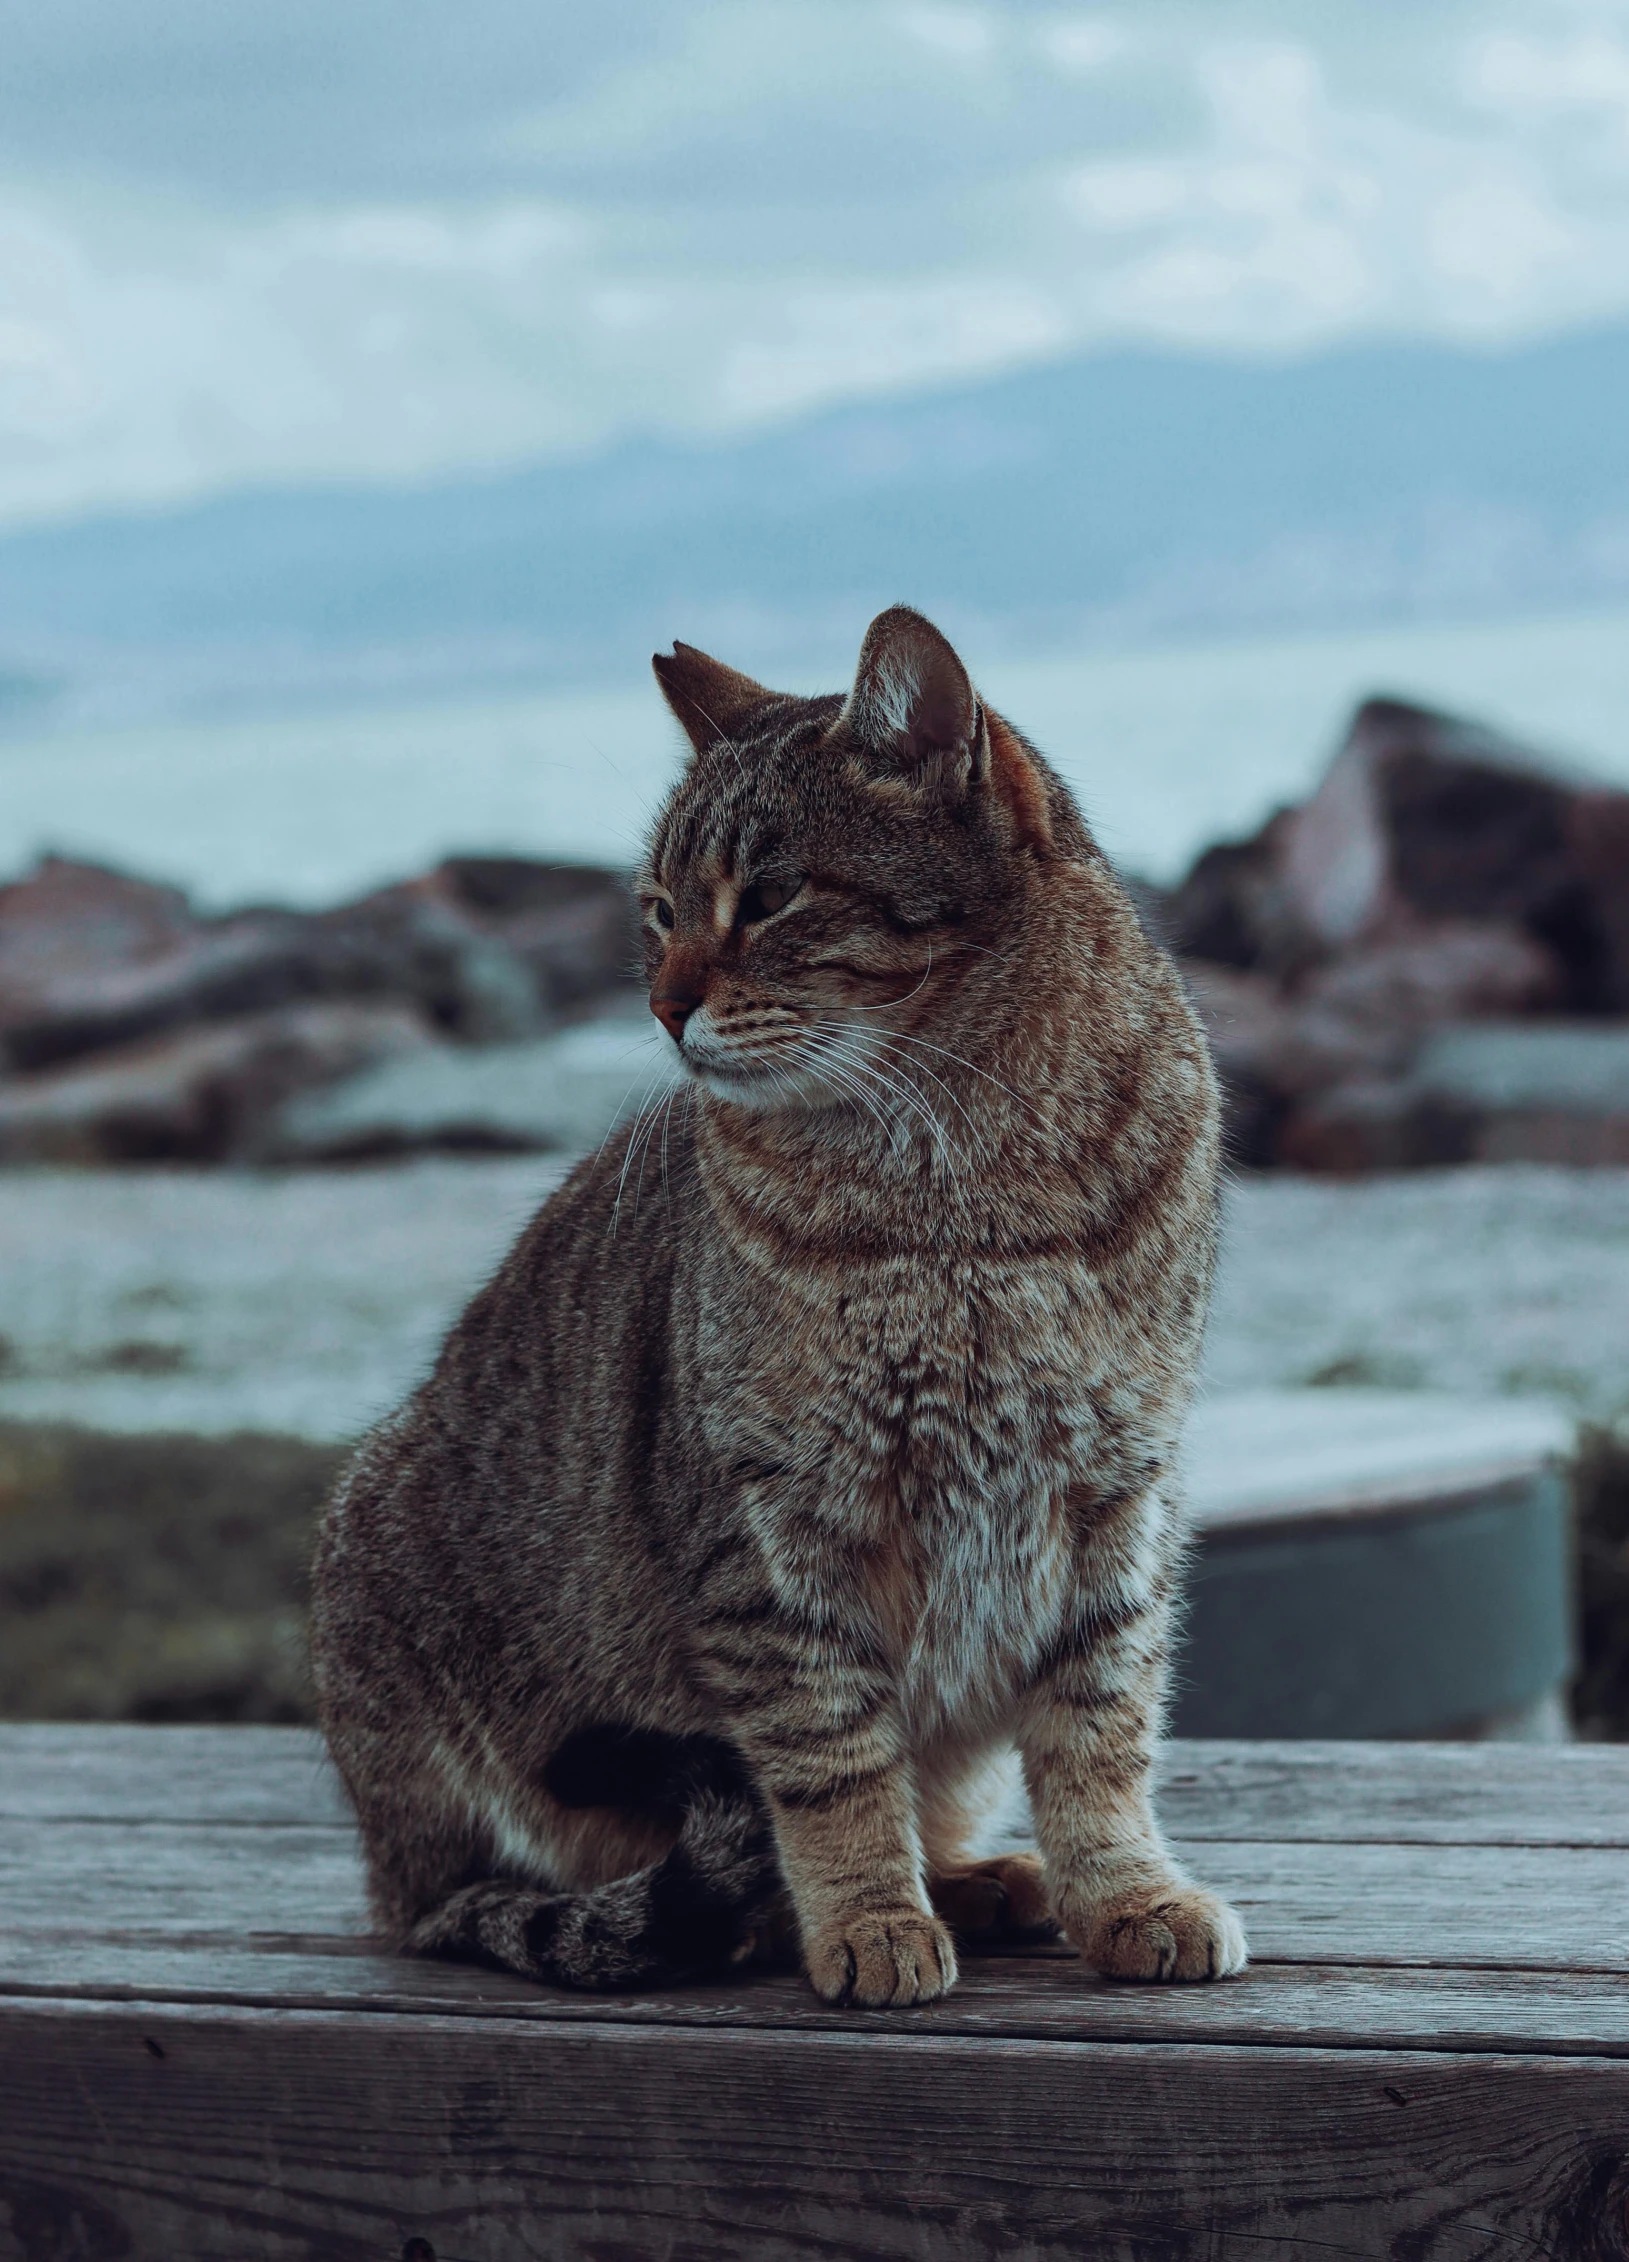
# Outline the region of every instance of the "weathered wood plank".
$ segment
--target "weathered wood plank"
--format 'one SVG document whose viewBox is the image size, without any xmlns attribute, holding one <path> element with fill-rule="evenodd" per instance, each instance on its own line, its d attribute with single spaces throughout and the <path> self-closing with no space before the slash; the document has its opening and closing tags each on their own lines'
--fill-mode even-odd
<svg viewBox="0 0 1629 2262">
<path fill-rule="evenodd" d="M 1185 1840 L 1361 1841 L 1629 1847 L 1629 1746 L 1306 1742 L 1172 1742 L 1162 1755 L 1160 1805 L 1168 1829 Z"/>
<path fill-rule="evenodd" d="M 1629 1860 L 1612 1848 L 1572 1848 L 1561 1861 L 1551 1849 L 1468 1845 L 1207 1843 L 1190 1847 L 1177 1846 L 1240 1909 L 1257 1955 L 1267 1960 L 1317 1963 L 1629 1971 Z M 359 1870 L 350 1834 L 328 1826 L 18 1822 L 0 1836 L 0 1907 L 13 1930 L 129 1934 L 342 1934 L 366 1929 Z"/>
<path fill-rule="evenodd" d="M 1162 1755 L 1161 1807 L 1172 1832 L 1189 1840 L 1307 1839 L 1629 1846 L 1629 1747 L 1175 1742 Z M 343 1797 L 313 1731 L 281 1728 L 0 1724 L 0 1818 L 340 1823 L 347 1819 Z"/>
<path fill-rule="evenodd" d="M 11 1821 L 0 1834 L 0 1909 L 11 1927 L 166 1933 L 347 1933 L 366 1929 L 360 1867 L 353 1832 L 331 1826 L 59 1822 Z"/>
<path fill-rule="evenodd" d="M 1409 2256 L 1412 2262 L 1466 2262 L 1519 2252 L 1569 2262 L 1624 2257 L 1629 2062 L 1393 2053 L 1193 2049 L 846 2034 L 692 2034 L 669 2029 L 399 2017 L 382 2048 L 376 2025 L 316 2014 L 0 2006 L 0 2196 L 16 2255 L 183 2256 L 199 2262 L 380 2262 L 420 2238 L 439 2262 L 828 2262 L 1149 2261 L 1149 2257 Z"/>
<path fill-rule="evenodd" d="M 23 1820 L 75 1819 L 347 1824 L 350 1817 L 339 1783 L 316 1732 L 299 1728 L 232 1726 L 0 1723 L 0 1818 Z"/>
<path fill-rule="evenodd" d="M 569 1994 L 463 1966 L 395 1959 L 359 1939 L 139 1939 L 0 1932 L 0 1995 L 532 2020 L 549 2023 L 880 2032 L 1073 2040 L 1629 2056 L 1629 1977 L 1614 1975 L 1255 1964 L 1238 1981 L 1212 1988 L 1167 1990 L 1119 1986 L 1098 1980 L 1067 1954 L 965 1958 L 958 1987 L 940 2004 L 899 2012 L 840 2011 L 818 2002 L 799 1977 L 786 1973 L 616 1997 Z"/>
</svg>

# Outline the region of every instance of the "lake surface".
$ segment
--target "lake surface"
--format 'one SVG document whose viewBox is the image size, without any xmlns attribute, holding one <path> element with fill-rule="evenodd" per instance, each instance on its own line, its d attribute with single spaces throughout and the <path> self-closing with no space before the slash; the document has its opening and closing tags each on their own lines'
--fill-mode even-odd
<svg viewBox="0 0 1629 2262">
<path fill-rule="evenodd" d="M 8 732 L 0 738 L 0 874 L 14 873 L 46 849 L 109 861 L 182 884 L 213 907 L 260 899 L 322 904 L 423 867 L 455 848 L 627 863 L 678 765 L 677 740 L 640 655 L 622 680 L 574 693 L 537 692 Z M 1449 707 L 1499 726 L 1629 785 L 1629 606 L 1569 616 L 1186 642 L 972 662 L 984 692 L 1057 762 L 1079 794 L 1106 848 L 1129 868 L 1168 880 L 1207 842 L 1251 829 L 1278 802 L 1304 794 L 1334 750 L 1354 702 L 1378 690 Z M 790 688 L 836 688 L 813 679 Z"/>
</svg>

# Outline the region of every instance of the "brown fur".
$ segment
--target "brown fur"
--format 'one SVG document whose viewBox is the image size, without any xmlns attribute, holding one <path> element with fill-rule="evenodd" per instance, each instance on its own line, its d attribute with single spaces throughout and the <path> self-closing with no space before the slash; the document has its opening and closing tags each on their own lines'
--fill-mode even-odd
<svg viewBox="0 0 1629 2262">
<path fill-rule="evenodd" d="M 368 1444 L 330 1512 L 318 1557 L 314 1647 L 325 1725 L 361 1820 L 377 1917 L 402 1943 L 583 1985 L 625 1984 L 744 1957 L 794 1930 L 813 1986 L 831 2001 L 920 2002 L 954 1981 L 953 1940 L 1061 1927 L 1097 1969 L 1130 1979 L 1208 1978 L 1243 1963 L 1238 1920 L 1171 1863 L 1148 1801 L 1181 1539 L 1175 1465 L 1211 1280 L 1218 1114 L 1206 1048 L 1170 962 L 1147 938 L 1063 785 L 1015 730 L 985 710 L 938 631 L 901 607 L 872 624 L 847 698 L 782 698 L 682 645 L 656 671 L 696 754 L 657 825 L 641 883 L 653 1008 L 677 1037 L 693 1082 L 575 1171 L 453 1331 L 430 1380 Z M 969 1865 L 963 1852 L 983 1777 L 1017 1744 L 1045 1861 Z"/>
</svg>

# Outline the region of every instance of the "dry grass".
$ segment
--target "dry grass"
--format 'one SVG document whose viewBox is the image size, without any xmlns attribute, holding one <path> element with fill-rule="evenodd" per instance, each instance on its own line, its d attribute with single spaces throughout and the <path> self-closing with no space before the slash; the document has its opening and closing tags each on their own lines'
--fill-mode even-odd
<svg viewBox="0 0 1629 2262">
<path fill-rule="evenodd" d="M 344 1456 L 336 1447 L 253 1433 L 212 1439 L 183 1435 L 111 1436 L 64 1426 L 0 1426 L 0 1715 L 21 1718 L 278 1722 L 310 1717 L 303 1614 L 314 1518 Z"/>
<path fill-rule="evenodd" d="M 343 1448 L 257 1432 L 210 1439 L 184 1435 L 111 1436 L 63 1425 L 0 1425 L 0 1716 L 19 1718 L 296 1722 L 310 1717 L 304 1634 L 307 1569 L 315 1516 L 344 1458 Z M 1575 1473 L 1579 1562 L 1581 1666 L 1574 1702 L 1580 1733 L 1594 1739 L 1629 1740 L 1629 1428 L 1587 1428 Z"/>
</svg>

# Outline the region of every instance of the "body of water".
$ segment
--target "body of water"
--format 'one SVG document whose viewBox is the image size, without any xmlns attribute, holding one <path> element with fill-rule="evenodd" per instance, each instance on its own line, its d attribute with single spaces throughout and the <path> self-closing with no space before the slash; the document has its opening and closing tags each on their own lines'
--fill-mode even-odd
<svg viewBox="0 0 1629 2262">
<path fill-rule="evenodd" d="M 105 860 L 187 886 L 203 904 L 330 902 L 426 866 L 451 849 L 505 851 L 627 864 L 677 765 L 679 740 L 641 660 L 620 681 L 590 690 L 188 717 L 177 721 L 10 732 L 0 739 L 0 873 L 14 873 L 47 850 Z M 966 654 L 985 693 L 1055 760 L 1077 790 L 1106 848 L 1130 869 L 1169 880 L 1209 841 L 1252 829 L 1276 803 L 1304 795 L 1329 758 L 1355 701 L 1378 690 L 1437 704 L 1487 721 L 1629 786 L 1629 607 L 1568 616 L 1187 642 L 1016 658 Z M 812 679 L 789 688 L 837 688 Z"/>
</svg>

